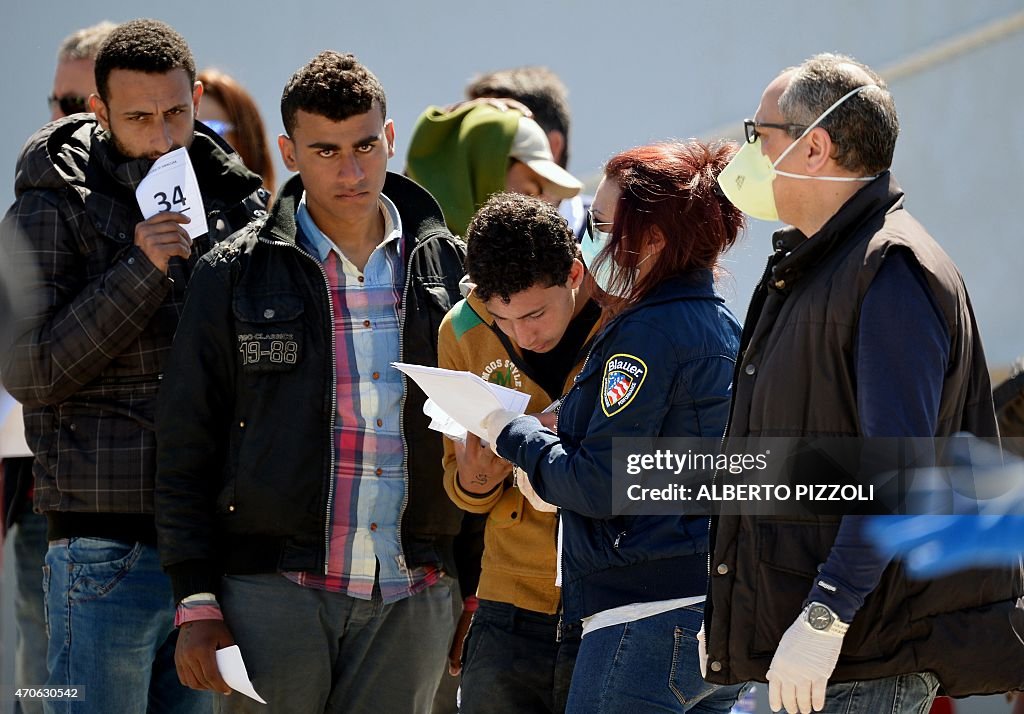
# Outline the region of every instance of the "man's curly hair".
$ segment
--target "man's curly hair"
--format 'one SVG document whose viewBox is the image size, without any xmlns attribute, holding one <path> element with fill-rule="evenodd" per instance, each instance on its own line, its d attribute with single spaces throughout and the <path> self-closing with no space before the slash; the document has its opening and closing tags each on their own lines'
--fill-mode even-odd
<svg viewBox="0 0 1024 714">
<path fill-rule="evenodd" d="M 538 199 L 515 193 L 498 193 L 492 195 L 473 217 L 467 229 L 467 251 L 465 266 L 476 295 L 485 302 L 496 296 L 507 303 L 513 295 L 537 285 L 547 288 L 566 283 L 575 258 L 579 258 L 579 249 L 571 229 L 555 207 Z"/>
<path fill-rule="evenodd" d="M 109 76 L 114 69 L 121 69 L 154 74 L 164 74 L 177 69 L 185 69 L 191 85 L 196 81 L 196 69 L 193 55 L 186 41 L 176 30 L 161 21 L 150 19 L 136 19 L 116 26 L 99 49 L 95 61 L 95 78 L 98 94 L 105 103 L 109 96 L 108 88 Z"/>
<path fill-rule="evenodd" d="M 375 100 L 379 103 L 382 116 L 386 118 L 386 102 L 384 90 L 376 76 L 350 53 L 343 54 L 333 51 L 323 51 L 293 74 L 283 91 L 281 101 L 281 115 L 286 132 L 291 136 L 295 126 L 297 113 L 301 110 L 338 122 L 370 111 Z"/>
</svg>

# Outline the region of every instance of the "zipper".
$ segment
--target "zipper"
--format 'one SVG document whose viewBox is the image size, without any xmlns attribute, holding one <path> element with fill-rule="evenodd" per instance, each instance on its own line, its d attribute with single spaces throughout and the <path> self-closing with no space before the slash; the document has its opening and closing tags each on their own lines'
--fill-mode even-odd
<svg viewBox="0 0 1024 714">
<path fill-rule="evenodd" d="M 337 411 L 337 373 L 334 332 L 335 318 L 331 296 L 329 280 L 322 264 L 296 245 L 277 241 L 271 241 L 258 235 L 257 240 L 271 246 L 292 248 L 316 266 L 322 278 L 326 293 L 328 310 L 330 321 L 330 359 L 332 375 L 331 386 L 331 411 L 329 433 L 330 455 L 330 466 L 328 482 L 328 496 L 324 527 L 324 538 L 325 552 L 323 569 L 324 575 L 328 575 L 329 565 L 330 543 L 330 517 L 333 505 L 335 478 L 335 456 L 334 437 L 335 423 Z"/>
<path fill-rule="evenodd" d="M 560 643 L 562 642 L 563 634 L 563 611 L 560 606 L 558 615 L 560 616 L 556 625 L 555 642 Z"/>
<path fill-rule="evenodd" d="M 592 354 L 593 354 L 597 341 L 596 336 L 592 341 L 582 366 L 574 379 L 573 385 L 560 399 L 560 404 L 555 414 L 555 433 L 561 433 L 560 426 L 560 420 L 566 397 L 577 387 L 579 375 L 584 372 Z M 559 620 L 556 631 L 556 642 L 560 643 L 562 639 L 563 613 L 561 606 L 559 607 Z M 566 572 L 564 560 L 564 547 L 558 551 L 559 568 L 564 582 Z M 561 521 L 561 509 L 557 512 L 558 518 L 558 528 L 560 529 L 564 527 Z"/>
<path fill-rule="evenodd" d="M 560 433 L 560 418 L 566 397 L 568 396 L 577 385 L 579 376 L 584 372 L 597 343 L 596 337 L 592 342 L 582 365 L 579 371 L 574 379 L 573 386 L 560 397 L 560 405 L 556 412 L 555 428 L 556 433 Z"/>
<path fill-rule="evenodd" d="M 623 537 L 627 535 L 627 531 L 621 531 L 615 538 L 613 544 L 613 548 L 618 549 L 621 541 Z"/>
<path fill-rule="evenodd" d="M 404 557 L 404 552 L 402 542 L 402 525 L 409 498 L 409 453 L 407 440 L 405 435 L 404 418 L 408 389 L 407 376 L 401 372 L 401 378 L 403 387 L 400 401 L 399 422 L 400 436 L 403 448 L 403 468 L 404 490 L 397 523 L 396 538 L 401 560 L 400 565 L 404 571 L 407 566 Z M 409 310 L 408 295 L 412 275 L 409 267 L 412 263 L 415 254 L 424 244 L 418 243 L 410 251 L 408 261 L 404 262 L 405 275 L 402 299 L 399 309 L 399 362 L 404 362 L 404 333 L 406 316 Z"/>
</svg>

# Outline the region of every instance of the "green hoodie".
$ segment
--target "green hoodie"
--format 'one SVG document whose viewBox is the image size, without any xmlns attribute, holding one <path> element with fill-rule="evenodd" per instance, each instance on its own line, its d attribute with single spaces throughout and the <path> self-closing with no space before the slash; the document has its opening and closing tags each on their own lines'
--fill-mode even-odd
<svg viewBox="0 0 1024 714">
<path fill-rule="evenodd" d="M 447 224 L 452 233 L 463 236 L 473 213 L 494 193 L 505 190 L 509 152 L 522 115 L 516 110 L 502 110 L 486 104 L 463 105 L 447 113 L 443 108 L 431 106 L 418 118 L 410 139 L 406 171 L 407 175 L 431 192 L 441 206 Z"/>
</svg>

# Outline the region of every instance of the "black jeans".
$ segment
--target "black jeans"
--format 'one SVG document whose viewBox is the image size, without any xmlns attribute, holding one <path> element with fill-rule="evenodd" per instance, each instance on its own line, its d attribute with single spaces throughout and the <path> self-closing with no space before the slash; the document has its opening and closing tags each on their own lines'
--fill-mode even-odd
<svg viewBox="0 0 1024 714">
<path fill-rule="evenodd" d="M 510 604 L 480 599 L 465 646 L 462 678 L 460 714 L 559 714 L 564 711 L 574 666 L 580 643 L 581 627 L 579 622 L 562 623 L 560 639 L 558 635 L 559 617 L 518 608 Z"/>
</svg>

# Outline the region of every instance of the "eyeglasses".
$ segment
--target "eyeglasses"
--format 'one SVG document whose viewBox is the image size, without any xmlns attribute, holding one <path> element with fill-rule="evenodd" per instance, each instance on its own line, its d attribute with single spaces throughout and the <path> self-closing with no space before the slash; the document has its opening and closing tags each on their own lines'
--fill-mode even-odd
<svg viewBox="0 0 1024 714">
<path fill-rule="evenodd" d="M 209 119 L 201 121 L 207 126 L 221 137 L 226 138 L 227 133 L 234 130 L 234 125 L 228 122 L 220 120 Z"/>
<path fill-rule="evenodd" d="M 67 95 L 60 97 L 50 95 L 47 101 L 52 112 L 58 105 L 63 115 L 69 115 L 88 111 L 88 97 L 72 95 Z"/>
<path fill-rule="evenodd" d="M 597 226 L 612 226 L 613 224 L 609 222 L 603 222 L 595 220 L 592 210 L 589 208 L 587 209 L 586 224 L 587 232 L 591 239 L 595 240 L 597 236 L 596 229 Z M 605 233 L 609 233 L 612 231 L 601 231 Z"/>
<path fill-rule="evenodd" d="M 752 144 L 756 142 L 759 136 L 758 127 L 780 129 L 787 131 L 791 129 L 807 129 L 806 125 L 790 123 L 777 123 L 757 122 L 751 118 L 743 121 L 746 141 Z"/>
</svg>

